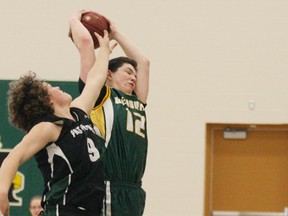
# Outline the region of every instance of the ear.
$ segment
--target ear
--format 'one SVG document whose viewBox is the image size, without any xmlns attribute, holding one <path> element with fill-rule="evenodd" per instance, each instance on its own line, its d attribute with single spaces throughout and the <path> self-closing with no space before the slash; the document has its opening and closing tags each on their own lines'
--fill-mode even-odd
<svg viewBox="0 0 288 216">
<path fill-rule="evenodd" d="M 54 104 L 53 100 L 51 100 L 50 98 L 50 104 L 53 108 Z"/>
<path fill-rule="evenodd" d="M 107 75 L 107 80 L 110 80 L 108 81 L 112 80 L 112 73 L 114 73 L 110 70 L 108 70 Z"/>
<path fill-rule="evenodd" d="M 54 105 L 54 101 L 52 97 L 51 96 L 50 94 L 49 102 L 52 107 Z"/>
</svg>

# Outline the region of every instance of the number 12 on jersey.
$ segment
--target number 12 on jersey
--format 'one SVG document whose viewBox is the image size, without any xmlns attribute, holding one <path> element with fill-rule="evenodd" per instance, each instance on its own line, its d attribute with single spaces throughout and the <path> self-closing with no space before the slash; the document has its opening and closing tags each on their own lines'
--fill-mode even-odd
<svg viewBox="0 0 288 216">
<path fill-rule="evenodd" d="M 145 133 L 141 132 L 144 131 L 145 131 L 145 120 L 146 122 L 145 116 L 142 115 L 136 112 L 132 112 L 127 108 L 126 107 L 127 115 L 127 123 L 126 127 L 127 131 L 133 132 L 142 137 L 145 138 Z M 134 121 L 133 119 L 133 115 L 135 119 Z"/>
</svg>

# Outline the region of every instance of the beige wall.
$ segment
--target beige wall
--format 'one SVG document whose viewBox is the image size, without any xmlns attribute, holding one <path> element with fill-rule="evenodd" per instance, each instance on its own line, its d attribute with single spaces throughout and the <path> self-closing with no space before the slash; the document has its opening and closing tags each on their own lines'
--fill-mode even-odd
<svg viewBox="0 0 288 216">
<path fill-rule="evenodd" d="M 148 161 L 144 183 L 147 194 L 147 204 L 145 216 L 202 216 L 204 208 L 205 123 L 287 123 L 288 117 L 288 61 L 288 0 L 282 0 L 160 0 L 112 0 L 99 1 L 53 0 L 1 0 L 0 7 L 0 79 L 11 79 L 18 78 L 20 74 L 28 70 L 36 71 L 42 78 L 53 80 L 78 80 L 79 61 L 77 52 L 70 40 L 66 37 L 68 29 L 68 17 L 77 9 L 85 8 L 98 11 L 115 21 L 123 32 L 136 43 L 151 60 L 151 79 L 150 96 L 148 101 L 149 139 L 150 143 Z M 249 99 L 255 101 L 255 110 L 248 110 Z M 119 47 L 113 55 L 122 54 Z"/>
</svg>

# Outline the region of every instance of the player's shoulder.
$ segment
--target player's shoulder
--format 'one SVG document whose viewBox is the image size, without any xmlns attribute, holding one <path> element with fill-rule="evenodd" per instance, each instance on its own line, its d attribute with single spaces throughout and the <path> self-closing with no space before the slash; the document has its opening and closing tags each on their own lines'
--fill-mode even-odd
<svg viewBox="0 0 288 216">
<path fill-rule="evenodd" d="M 56 141 L 60 133 L 61 129 L 59 126 L 51 122 L 41 122 L 32 127 L 32 128 L 26 136 L 30 137 L 37 136 L 39 140 L 40 139 L 46 140 L 47 142 Z"/>
</svg>

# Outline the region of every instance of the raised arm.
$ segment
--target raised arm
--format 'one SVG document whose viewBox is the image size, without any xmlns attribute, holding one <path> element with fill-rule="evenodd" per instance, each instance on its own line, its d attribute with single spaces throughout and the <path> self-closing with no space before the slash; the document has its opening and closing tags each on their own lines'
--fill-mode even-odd
<svg viewBox="0 0 288 216">
<path fill-rule="evenodd" d="M 88 72 L 92 67 L 95 61 L 95 54 L 93 40 L 89 32 L 81 22 L 80 19 L 81 21 L 82 14 L 88 12 L 87 10 L 80 10 L 78 11 L 72 15 L 69 21 L 70 30 L 71 34 L 69 35 L 77 48 L 80 56 L 80 77 L 82 81 L 86 82 Z"/>
<path fill-rule="evenodd" d="M 137 80 L 136 85 L 134 90 L 138 97 L 142 102 L 146 103 L 148 97 L 149 87 L 149 72 L 150 62 L 134 44 L 124 35 L 118 30 L 114 22 L 113 23 L 110 19 L 106 19 L 109 21 L 110 25 L 111 32 L 110 33 L 110 38 L 116 40 L 119 44 L 125 53 L 127 57 L 132 59 L 136 61 L 137 63 Z"/>
<path fill-rule="evenodd" d="M 108 33 L 105 29 L 103 38 L 99 35 L 96 32 L 95 34 L 99 42 L 100 46 L 99 51 L 97 57 L 97 61 L 94 61 L 94 63 L 92 67 L 89 71 L 87 75 L 86 84 L 82 92 L 79 97 L 74 100 L 71 105 L 71 106 L 78 107 L 85 111 L 86 113 L 90 113 L 91 112 L 103 86 L 104 86 L 107 76 L 108 68 L 109 56 L 113 49 L 117 44 L 117 43 L 113 44 L 110 48 L 109 45 L 109 38 Z"/>
</svg>

